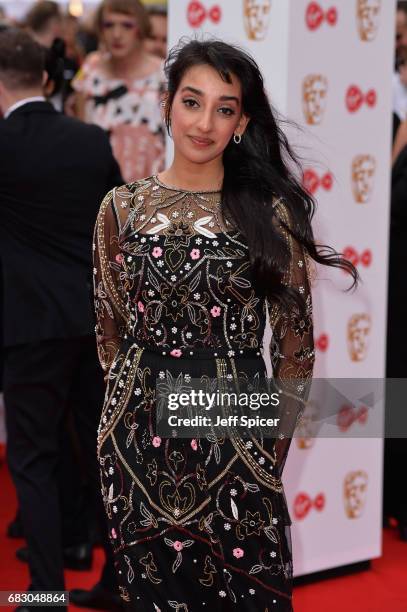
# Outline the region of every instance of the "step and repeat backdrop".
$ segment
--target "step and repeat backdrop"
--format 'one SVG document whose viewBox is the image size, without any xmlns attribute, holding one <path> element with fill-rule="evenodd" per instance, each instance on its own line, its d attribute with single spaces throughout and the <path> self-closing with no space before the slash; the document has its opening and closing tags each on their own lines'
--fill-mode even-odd
<svg viewBox="0 0 407 612">
<path fill-rule="evenodd" d="M 181 37 L 211 35 L 244 47 L 256 58 L 264 75 L 270 99 L 282 117 L 294 120 L 302 129 L 287 126 L 287 133 L 303 160 L 305 184 L 319 202 L 314 227 L 317 242 L 334 246 L 356 265 L 364 281 L 355 293 L 344 293 L 350 278 L 345 273 L 318 267 L 313 285 L 316 348 L 317 354 L 315 376 L 323 378 L 383 378 L 385 373 L 387 274 L 391 131 L 391 80 L 393 65 L 395 2 L 391 0 L 321 0 L 317 2 L 302 0 L 169 0 L 169 46 L 176 44 Z M 304 429 L 304 435 L 293 440 L 284 475 L 286 494 L 292 520 L 295 574 L 300 575 L 373 558 L 381 555 L 381 525 L 383 444 L 379 436 L 366 437 L 370 414 L 363 404 L 357 411 L 344 406 L 334 434 L 314 436 Z M 321 407 L 316 403 L 308 408 L 311 417 L 317 417 Z M 264 341 L 269 342 L 270 329 Z"/>
</svg>

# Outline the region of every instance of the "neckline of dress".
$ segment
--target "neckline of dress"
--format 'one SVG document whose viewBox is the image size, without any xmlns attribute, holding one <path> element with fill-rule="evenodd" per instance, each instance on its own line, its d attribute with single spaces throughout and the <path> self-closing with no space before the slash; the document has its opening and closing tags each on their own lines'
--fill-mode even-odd
<svg viewBox="0 0 407 612">
<path fill-rule="evenodd" d="M 160 180 L 157 175 L 153 175 L 153 179 L 156 184 L 165 189 L 170 191 L 174 191 L 182 193 L 187 193 L 200 195 L 201 194 L 220 194 L 222 190 L 189 190 L 177 187 L 167 185 Z"/>
</svg>

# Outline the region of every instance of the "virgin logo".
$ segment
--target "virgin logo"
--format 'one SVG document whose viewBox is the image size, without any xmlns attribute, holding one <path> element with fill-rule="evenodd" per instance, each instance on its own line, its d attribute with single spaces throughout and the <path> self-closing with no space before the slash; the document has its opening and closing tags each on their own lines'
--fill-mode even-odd
<svg viewBox="0 0 407 612">
<path fill-rule="evenodd" d="M 189 3 L 187 10 L 187 19 L 190 26 L 194 28 L 199 28 L 207 18 L 215 24 L 217 24 L 220 22 L 222 15 L 221 9 L 219 5 L 215 5 L 208 10 L 207 10 L 199 0 L 194 0 Z"/>
<path fill-rule="evenodd" d="M 370 89 L 365 95 L 357 85 L 351 85 L 348 89 L 346 93 L 346 98 L 345 100 L 347 109 L 351 113 L 357 112 L 361 107 L 364 104 L 371 108 L 375 107 L 377 100 L 377 95 L 375 89 Z"/>
<path fill-rule="evenodd" d="M 305 20 L 308 28 L 312 31 L 317 30 L 325 20 L 330 26 L 335 26 L 337 22 L 338 17 L 338 13 L 336 7 L 331 7 L 325 12 L 317 2 L 311 2 L 308 6 L 306 10 Z"/>
<path fill-rule="evenodd" d="M 365 267 L 369 267 L 372 262 L 372 253 L 370 249 L 366 249 L 361 253 L 359 254 L 354 247 L 348 246 L 350 247 L 346 247 L 343 253 L 344 258 L 348 259 L 354 266 L 358 266 L 360 264 Z"/>
<path fill-rule="evenodd" d="M 306 493 L 302 492 L 297 494 L 294 501 L 294 514 L 296 518 L 300 520 L 304 519 L 312 508 L 320 512 L 324 509 L 326 501 L 324 493 L 320 493 L 313 499 Z"/>
<path fill-rule="evenodd" d="M 339 429 L 344 432 L 348 430 L 353 424 L 353 423 L 358 422 L 363 425 L 367 422 L 368 410 L 366 406 L 362 406 L 357 410 L 352 406 L 344 405 L 340 410 L 337 416 L 337 424 Z"/>
<path fill-rule="evenodd" d="M 333 184 L 333 178 L 330 172 L 325 173 L 321 178 L 313 169 L 309 169 L 304 172 L 303 177 L 303 186 L 309 193 L 314 194 L 321 186 L 324 190 L 331 191 Z"/>
<path fill-rule="evenodd" d="M 325 333 L 321 333 L 317 339 L 316 337 L 315 344 L 316 348 L 322 352 L 324 352 L 328 349 L 329 343 L 329 338 L 327 334 Z"/>
</svg>

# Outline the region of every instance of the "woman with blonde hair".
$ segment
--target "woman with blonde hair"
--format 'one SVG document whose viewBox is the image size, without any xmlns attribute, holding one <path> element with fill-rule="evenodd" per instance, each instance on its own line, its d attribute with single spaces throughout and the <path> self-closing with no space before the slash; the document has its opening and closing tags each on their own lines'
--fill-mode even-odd
<svg viewBox="0 0 407 612">
<path fill-rule="evenodd" d="M 160 97 L 164 81 L 162 61 L 145 50 L 143 43 L 149 32 L 149 21 L 147 12 L 139 0 L 103 0 L 96 14 L 97 27 L 104 50 L 89 55 L 73 82 L 73 87 L 76 92 L 76 103 L 77 115 L 85 121 L 97 124 L 110 133 L 112 147 L 125 181 L 130 182 L 159 171 L 163 168 L 165 146 L 164 132 L 160 110 Z"/>
</svg>

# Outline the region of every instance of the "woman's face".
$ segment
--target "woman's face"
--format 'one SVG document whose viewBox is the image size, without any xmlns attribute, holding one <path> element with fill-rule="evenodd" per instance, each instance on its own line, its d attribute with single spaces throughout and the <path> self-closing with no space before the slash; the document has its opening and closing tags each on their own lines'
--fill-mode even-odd
<svg viewBox="0 0 407 612">
<path fill-rule="evenodd" d="M 171 110 L 171 131 L 175 149 L 175 153 L 180 155 L 191 162 L 203 164 L 221 157 L 226 147 L 235 133 L 243 135 L 249 119 L 242 113 L 241 84 L 237 77 L 231 75 L 231 83 L 224 82 L 215 69 L 207 65 L 200 65 L 191 68 L 186 71 L 175 94 Z"/>
<path fill-rule="evenodd" d="M 140 42 L 139 35 L 139 30 L 136 16 L 107 11 L 103 11 L 102 25 L 103 39 L 108 51 L 110 52 L 113 58 L 117 59 L 124 58 L 131 54 L 138 46 Z"/>
</svg>

